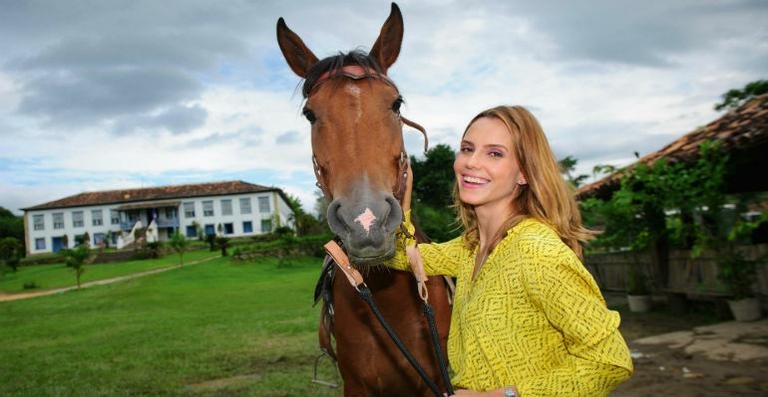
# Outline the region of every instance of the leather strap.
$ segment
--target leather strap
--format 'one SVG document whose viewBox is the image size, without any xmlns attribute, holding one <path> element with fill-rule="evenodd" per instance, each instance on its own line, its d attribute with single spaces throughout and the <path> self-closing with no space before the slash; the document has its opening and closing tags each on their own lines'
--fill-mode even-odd
<svg viewBox="0 0 768 397">
<path fill-rule="evenodd" d="M 339 269 L 342 271 L 352 286 L 354 288 L 359 291 L 361 287 L 366 285 L 362 276 L 351 264 L 348 257 L 334 239 L 323 245 L 326 251 L 334 260 Z"/>
</svg>

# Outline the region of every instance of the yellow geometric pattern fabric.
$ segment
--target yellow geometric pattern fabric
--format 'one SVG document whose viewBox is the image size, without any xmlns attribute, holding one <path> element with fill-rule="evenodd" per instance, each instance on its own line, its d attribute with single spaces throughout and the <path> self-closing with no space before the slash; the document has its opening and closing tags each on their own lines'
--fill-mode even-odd
<svg viewBox="0 0 768 397">
<path fill-rule="evenodd" d="M 618 329 L 620 318 L 617 312 L 608 310 L 596 282 L 571 249 L 563 243 L 555 231 L 540 221 L 528 218 L 515 225 L 491 253 L 474 281 L 471 277 L 476 253 L 467 249 L 461 237 L 445 243 L 420 244 L 419 248 L 424 260 L 427 273 L 433 275 L 449 275 L 457 278 L 447 351 L 453 375 L 452 382 L 456 387 L 484 391 L 514 385 L 522 397 L 589 396 L 604 396 L 632 374 L 633 367 L 627 346 Z M 400 241 L 396 256 L 386 265 L 405 270 L 409 267 L 404 254 L 404 241 Z M 405 226 L 412 227 L 407 216 Z"/>
</svg>

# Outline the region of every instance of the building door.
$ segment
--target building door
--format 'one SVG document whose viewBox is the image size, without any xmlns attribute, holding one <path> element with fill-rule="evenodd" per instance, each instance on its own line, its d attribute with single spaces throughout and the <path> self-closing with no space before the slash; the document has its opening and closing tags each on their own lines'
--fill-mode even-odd
<svg viewBox="0 0 768 397">
<path fill-rule="evenodd" d="M 61 251 L 64 247 L 63 240 L 61 237 L 53 237 L 52 240 L 52 249 L 54 253 Z"/>
</svg>

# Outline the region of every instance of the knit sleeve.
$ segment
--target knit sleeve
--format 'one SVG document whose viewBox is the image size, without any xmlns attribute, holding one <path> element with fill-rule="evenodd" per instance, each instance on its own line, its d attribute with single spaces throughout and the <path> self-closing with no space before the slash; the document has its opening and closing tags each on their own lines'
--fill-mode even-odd
<svg viewBox="0 0 768 397">
<path fill-rule="evenodd" d="M 441 275 L 456 276 L 461 262 L 468 254 L 468 250 L 464 248 L 462 238 L 459 237 L 447 242 L 441 243 L 419 243 L 418 247 L 424 261 L 424 267 L 427 275 Z M 399 233 L 396 237 L 396 246 L 395 255 L 392 259 L 385 261 L 384 265 L 396 269 L 409 271 L 410 267 L 405 252 L 405 247 L 415 245 L 416 241 L 411 237 L 406 236 L 404 233 Z M 404 218 L 404 226 L 412 237 L 415 229 L 410 218 L 410 211 L 407 211 Z"/>
<path fill-rule="evenodd" d="M 540 308 L 548 320 L 562 335 L 564 345 L 568 353 L 567 359 L 546 375 L 537 379 L 531 379 L 517 385 L 521 397 L 552 396 L 605 396 L 633 373 L 633 367 L 628 348 L 618 329 L 620 318 L 618 313 L 608 309 L 595 281 L 572 251 L 558 239 L 529 239 L 530 252 L 543 253 L 525 266 L 526 287 L 533 303 Z"/>
</svg>

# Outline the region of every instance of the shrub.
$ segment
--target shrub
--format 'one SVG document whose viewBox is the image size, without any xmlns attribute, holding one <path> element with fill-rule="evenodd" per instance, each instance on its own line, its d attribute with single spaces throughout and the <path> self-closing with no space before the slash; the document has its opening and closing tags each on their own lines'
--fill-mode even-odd
<svg viewBox="0 0 768 397">
<path fill-rule="evenodd" d="M 41 286 L 34 281 L 29 281 L 31 282 L 25 282 L 23 285 L 23 289 L 27 290 L 32 289 L 37 289 L 41 287 Z"/>
</svg>

